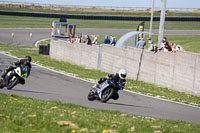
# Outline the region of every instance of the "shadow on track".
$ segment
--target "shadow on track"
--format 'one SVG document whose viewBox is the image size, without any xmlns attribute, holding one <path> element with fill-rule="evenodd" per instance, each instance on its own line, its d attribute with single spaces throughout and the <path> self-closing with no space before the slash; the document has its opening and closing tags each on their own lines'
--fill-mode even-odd
<svg viewBox="0 0 200 133">
<path fill-rule="evenodd" d="M 120 103 L 115 103 L 107 102 L 107 104 L 119 105 L 120 107 L 122 105 L 123 106 L 136 107 L 141 107 L 146 108 L 148 107 L 142 106 L 133 105 Z"/>
<path fill-rule="evenodd" d="M 56 94 L 54 93 L 50 93 L 44 92 L 34 91 L 24 90 L 20 90 L 12 89 L 12 91 L 21 92 L 33 93 L 37 93 L 40 94 L 38 93 L 43 94 Z"/>
</svg>

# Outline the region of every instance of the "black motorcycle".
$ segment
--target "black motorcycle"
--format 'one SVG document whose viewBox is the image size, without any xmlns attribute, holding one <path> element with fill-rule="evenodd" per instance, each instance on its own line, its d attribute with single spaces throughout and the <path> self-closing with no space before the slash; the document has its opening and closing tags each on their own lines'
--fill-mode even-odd
<svg viewBox="0 0 200 133">
<path fill-rule="evenodd" d="M 29 76 L 28 71 L 28 70 L 27 66 L 23 65 L 22 65 L 20 66 L 19 66 L 14 69 L 10 71 L 6 74 L 5 78 L 0 80 L 0 88 L 7 87 L 7 89 L 11 90 L 13 87 L 19 83 L 21 77 L 23 79 L 28 77 Z"/>
<path fill-rule="evenodd" d="M 113 79 L 107 79 L 107 80 L 101 83 L 98 87 L 94 88 L 91 89 L 88 95 L 88 100 L 92 101 L 95 100 L 99 100 L 104 103 L 108 101 L 110 99 L 118 100 L 117 99 L 119 98 L 118 91 L 121 90 L 122 86 L 123 85 L 119 82 L 116 83 L 111 80 Z"/>
</svg>

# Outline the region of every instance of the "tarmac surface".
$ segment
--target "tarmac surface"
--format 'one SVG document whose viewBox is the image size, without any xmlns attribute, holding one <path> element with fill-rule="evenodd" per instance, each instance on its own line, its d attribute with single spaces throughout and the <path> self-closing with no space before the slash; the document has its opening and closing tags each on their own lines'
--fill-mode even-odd
<svg viewBox="0 0 200 133">
<path fill-rule="evenodd" d="M 0 43 L 13 44 L 23 45 L 32 46 L 39 40 L 49 38 L 51 37 L 51 29 L 49 28 L 0 28 Z M 131 31 L 134 31 L 131 29 L 106 29 L 88 28 L 78 28 L 75 33 L 79 33 L 92 35 L 96 34 L 97 35 L 122 35 Z M 184 35 L 200 35 L 200 30 L 165 30 L 165 35 L 173 35 L 177 34 Z M 153 34 L 158 34 L 158 30 L 152 30 Z M 11 34 L 14 33 L 14 37 L 11 37 Z M 32 38 L 30 37 L 30 33 L 32 33 Z"/>
<path fill-rule="evenodd" d="M 15 94 L 23 96 L 30 97 L 36 99 L 49 100 L 53 100 L 60 101 L 64 103 L 70 103 L 79 105 L 100 110 L 111 110 L 118 111 L 132 115 L 150 117 L 161 119 L 172 120 L 184 121 L 193 123 L 200 124 L 200 108 L 192 106 L 182 104 L 151 97 L 133 93 L 126 91 L 119 91 L 120 98 L 117 100 L 110 100 L 106 103 L 102 103 L 98 101 L 88 101 L 87 98 L 88 93 L 93 83 L 79 79 L 68 76 L 64 74 L 53 71 L 37 65 L 33 63 L 33 65 L 30 77 L 26 79 L 26 85 L 20 85 L 20 84 L 16 86 L 11 90 L 4 89 L 0 89 L 0 93 Z M 9 65 L 14 63 L 17 59 L 4 54 L 0 53 L 0 71 L 3 71 Z"/>
</svg>

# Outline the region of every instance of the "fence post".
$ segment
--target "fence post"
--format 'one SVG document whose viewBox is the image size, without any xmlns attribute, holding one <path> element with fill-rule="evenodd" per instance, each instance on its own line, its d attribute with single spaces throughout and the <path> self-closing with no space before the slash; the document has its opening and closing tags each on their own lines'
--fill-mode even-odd
<svg viewBox="0 0 200 133">
<path fill-rule="evenodd" d="M 98 57 L 98 61 L 97 68 L 99 71 L 101 69 L 102 55 L 102 45 L 99 45 Z"/>
</svg>

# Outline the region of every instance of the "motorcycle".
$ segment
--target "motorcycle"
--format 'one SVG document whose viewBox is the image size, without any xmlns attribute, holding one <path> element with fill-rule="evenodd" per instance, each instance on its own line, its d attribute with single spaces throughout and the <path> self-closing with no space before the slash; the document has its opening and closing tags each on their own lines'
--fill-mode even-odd
<svg viewBox="0 0 200 133">
<path fill-rule="evenodd" d="M 115 83 L 110 79 L 107 79 L 107 80 L 101 83 L 98 87 L 94 88 L 91 89 L 88 95 L 88 100 L 90 101 L 99 100 L 104 103 L 108 101 L 108 100 L 112 98 L 112 99 L 117 100 L 119 98 L 118 91 L 121 90 L 122 86 L 123 85 L 119 82 Z"/>
<path fill-rule="evenodd" d="M 1 79 L 0 82 L 0 88 L 7 87 L 8 90 L 10 90 L 16 85 L 19 83 L 21 78 L 24 79 L 28 77 L 29 76 L 28 71 L 28 70 L 27 66 L 23 65 L 21 65 L 12 70 L 8 72 L 5 76 L 5 78 Z"/>
</svg>

